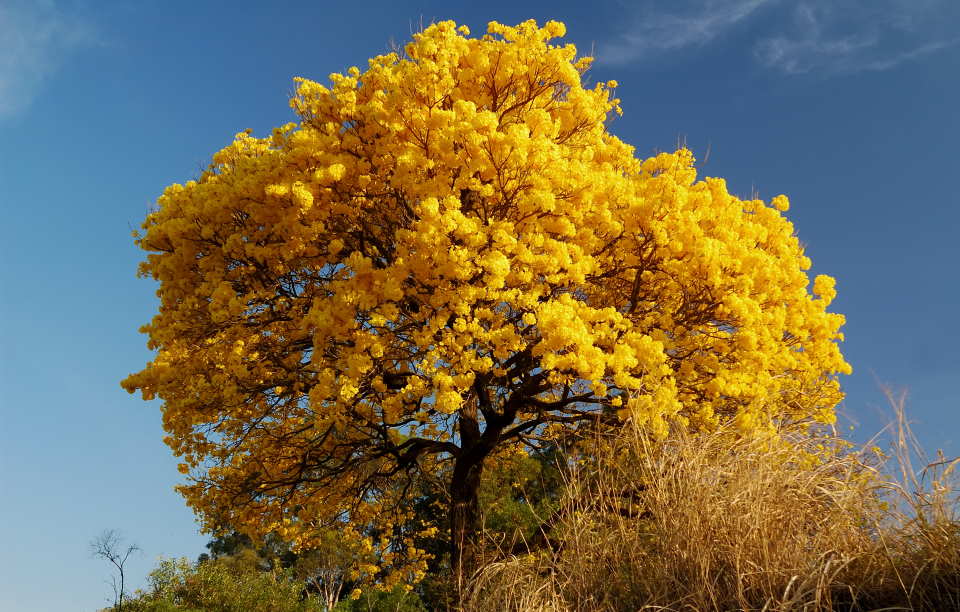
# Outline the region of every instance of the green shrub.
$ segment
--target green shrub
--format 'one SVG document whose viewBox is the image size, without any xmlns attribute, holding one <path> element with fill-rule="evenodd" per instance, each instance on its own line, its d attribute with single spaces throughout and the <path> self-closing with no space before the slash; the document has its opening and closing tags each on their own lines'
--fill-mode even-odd
<svg viewBox="0 0 960 612">
<path fill-rule="evenodd" d="M 303 585 L 292 578 L 290 572 L 282 570 L 264 572 L 241 559 L 232 558 L 224 561 L 210 561 L 194 565 L 184 559 L 163 559 L 149 577 L 149 591 L 141 593 L 128 603 L 130 612 L 320 612 L 322 608 L 317 601 L 302 597 Z"/>
<path fill-rule="evenodd" d="M 346 599 L 338 603 L 334 608 L 334 612 L 428 612 L 426 608 L 418 596 L 412 592 L 406 592 L 403 588 L 398 586 L 391 591 L 370 590 L 363 592 L 357 600 Z"/>
</svg>

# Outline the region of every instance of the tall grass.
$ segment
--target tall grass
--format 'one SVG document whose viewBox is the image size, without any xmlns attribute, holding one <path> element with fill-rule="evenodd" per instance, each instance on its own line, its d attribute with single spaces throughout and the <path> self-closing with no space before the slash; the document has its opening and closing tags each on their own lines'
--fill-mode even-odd
<svg viewBox="0 0 960 612">
<path fill-rule="evenodd" d="M 475 611 L 532 610 L 618 611 L 623 610 L 798 610 L 960 610 L 960 518 L 957 514 L 957 487 L 950 483 L 956 463 L 939 459 L 916 471 L 918 448 L 903 412 L 903 396 L 889 395 L 897 414 L 891 452 L 884 456 L 868 448 L 854 448 L 831 432 L 812 433 L 802 425 L 785 429 L 780 436 L 741 437 L 729 430 L 698 434 L 678 432 L 664 440 L 655 440 L 641 428 L 630 428 L 614 437 L 598 440 L 593 459 L 570 470 L 561 511 L 550 522 L 550 539 L 559 545 L 487 565 L 474 580 L 467 608 Z"/>
</svg>

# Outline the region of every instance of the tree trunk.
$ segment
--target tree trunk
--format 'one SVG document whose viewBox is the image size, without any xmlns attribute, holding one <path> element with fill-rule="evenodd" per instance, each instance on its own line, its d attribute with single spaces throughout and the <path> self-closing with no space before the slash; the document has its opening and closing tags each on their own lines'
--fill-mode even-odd
<svg viewBox="0 0 960 612">
<path fill-rule="evenodd" d="M 466 587 L 469 580 L 478 567 L 480 548 L 480 518 L 478 494 L 484 459 L 466 456 L 459 458 L 456 462 L 451 483 L 450 534 L 451 579 L 453 583 L 454 610 L 462 610 Z"/>
</svg>

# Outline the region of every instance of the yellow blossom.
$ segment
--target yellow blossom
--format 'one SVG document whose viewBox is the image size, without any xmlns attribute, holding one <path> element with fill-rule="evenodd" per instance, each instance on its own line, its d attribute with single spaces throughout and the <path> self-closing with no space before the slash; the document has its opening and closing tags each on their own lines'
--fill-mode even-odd
<svg viewBox="0 0 960 612">
<path fill-rule="evenodd" d="M 588 85 L 582 77 L 591 63 L 566 42 L 563 23 L 488 24 L 487 34 L 473 39 L 464 27 L 445 20 L 417 33 L 403 51 L 374 57 L 366 68 L 331 74 L 329 84 L 299 78 L 290 104 L 299 119 L 259 139 L 244 131 L 218 153 L 198 180 L 167 187 L 135 238 L 147 255 L 138 272 L 159 282 L 160 309 L 144 329 L 155 359 L 122 382 L 127 390 L 162 399 L 165 441 L 196 479 L 178 488 L 210 529 L 225 524 L 260 536 L 280 527 L 287 538 L 308 547 L 320 524 L 343 520 L 386 534 L 409 522 L 409 501 L 399 498 L 419 471 L 451 474 L 477 473 L 509 452 L 520 452 L 533 434 L 543 439 L 638 421 L 664 436 L 674 427 L 710 428 L 731 422 L 743 433 L 768 430 L 778 418 L 830 421 L 841 396 L 838 375 L 851 371 L 838 348 L 844 317 L 826 310 L 837 294 L 832 277 L 807 275 L 811 263 L 787 218 L 788 199 L 743 200 L 729 193 L 723 178 L 699 177 L 693 153 L 685 148 L 644 159 L 607 129 L 621 107 L 613 80 Z M 368 541 L 359 529 L 343 537 L 377 551 L 380 566 L 355 567 L 357 580 L 422 576 L 427 556 L 404 542 Z M 468 537 L 469 482 L 463 480 L 449 515 Z"/>
</svg>

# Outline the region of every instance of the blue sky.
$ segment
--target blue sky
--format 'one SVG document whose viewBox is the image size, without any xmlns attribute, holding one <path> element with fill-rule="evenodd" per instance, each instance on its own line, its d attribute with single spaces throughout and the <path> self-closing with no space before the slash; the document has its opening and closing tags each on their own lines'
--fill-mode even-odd
<svg viewBox="0 0 960 612">
<path fill-rule="evenodd" d="M 89 557 L 86 544 L 104 528 L 117 528 L 144 550 L 127 565 L 134 586 L 140 586 L 159 555 L 196 557 L 206 540 L 172 487 L 179 481 L 175 461 L 161 441 L 159 407 L 122 392 L 118 381 L 150 358 L 138 329 L 156 309 L 151 283 L 134 277 L 140 255 L 129 236 L 165 185 L 195 177 L 213 153 L 246 127 L 261 135 L 293 118 L 287 106 L 293 76 L 324 79 L 408 39 L 422 22 L 452 18 L 480 34 L 488 21 L 560 20 L 568 24 L 568 39 L 598 58 L 590 78 L 619 80 L 624 113 L 610 128 L 643 156 L 685 141 L 701 161 L 704 175 L 725 177 L 738 195 L 791 196 L 791 217 L 814 262 L 814 272 L 835 275 L 840 293 L 833 309 L 847 315 L 845 353 L 854 367 L 843 412 L 859 425 L 853 436 L 862 440 L 883 425 L 885 405 L 875 380 L 909 388 L 915 426 L 926 448 L 960 454 L 956 385 L 960 378 L 960 288 L 960 211 L 955 168 L 960 131 L 960 5 L 954 0 L 728 0 L 559 2 L 200 2 L 145 0 L 0 0 L 0 204 L 3 213 L 0 270 L 0 539 L 7 547 L 0 560 L 0 611 L 91 611 L 106 604 L 108 566 Z"/>
</svg>

